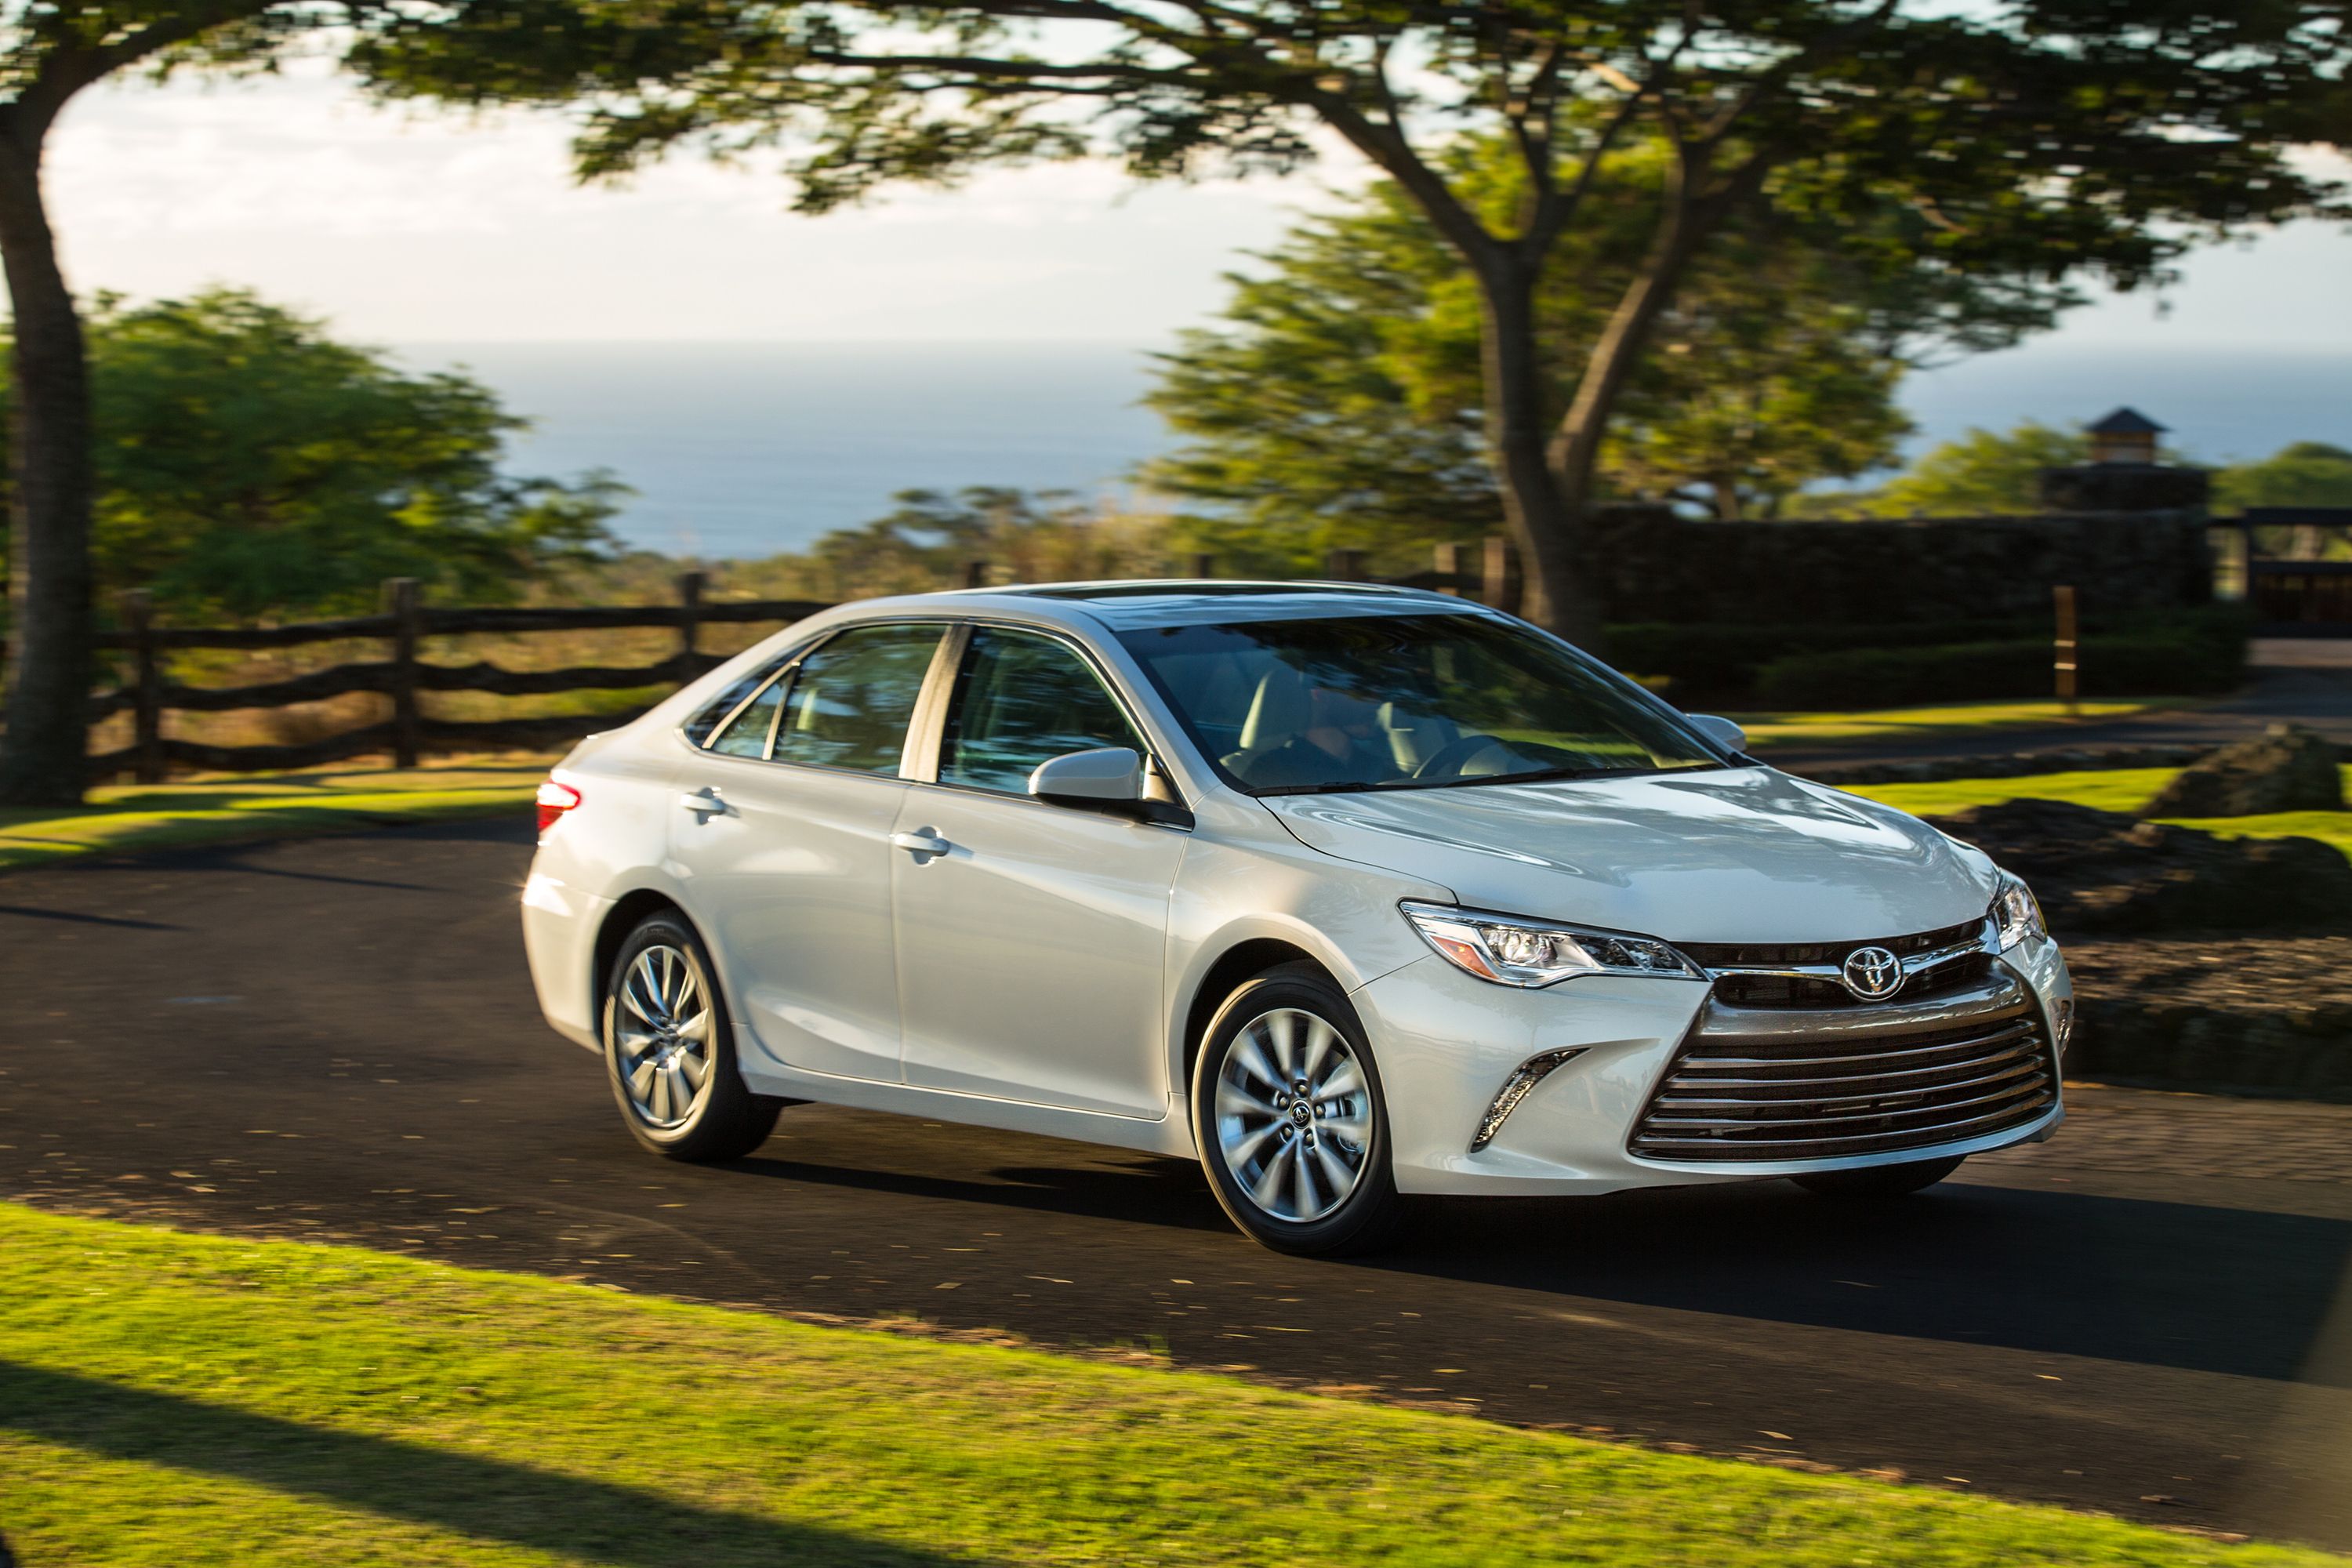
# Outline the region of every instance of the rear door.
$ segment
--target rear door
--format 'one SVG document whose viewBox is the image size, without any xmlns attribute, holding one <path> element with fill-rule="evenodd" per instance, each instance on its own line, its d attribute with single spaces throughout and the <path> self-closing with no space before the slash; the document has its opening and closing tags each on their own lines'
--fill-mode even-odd
<svg viewBox="0 0 2352 1568">
<path fill-rule="evenodd" d="M 946 627 L 938 622 L 850 626 L 820 644 L 744 703 L 679 773 L 670 838 L 674 868 L 686 879 L 690 908 L 715 949 L 735 1007 L 739 1037 L 756 1053 L 795 1068 L 864 1079 L 896 1080 L 901 1076 L 897 964 L 891 932 L 891 834 L 908 787 L 901 774 L 912 718 Z"/>
<path fill-rule="evenodd" d="M 1170 895 L 1188 837 L 1178 829 L 1039 801 L 1025 794 L 1030 772 L 1050 757 L 1108 745 L 1151 749 L 1091 663 L 1074 644 L 1037 631 L 984 626 L 974 628 L 959 661 L 942 728 L 935 782 L 911 785 L 898 818 L 902 842 L 945 839 L 945 853 L 900 852 L 893 857 L 897 945 L 907 1082 L 1026 1102 L 1156 1119 L 1166 1112 L 1169 1089 L 1162 1030 L 1164 952 Z"/>
</svg>

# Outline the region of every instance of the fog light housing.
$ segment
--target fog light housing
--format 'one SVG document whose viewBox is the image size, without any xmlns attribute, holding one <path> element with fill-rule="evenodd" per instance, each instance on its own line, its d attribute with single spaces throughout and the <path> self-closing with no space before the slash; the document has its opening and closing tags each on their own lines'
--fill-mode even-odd
<svg viewBox="0 0 2352 1568">
<path fill-rule="evenodd" d="M 1474 1154 L 1487 1146 L 1500 1131 L 1506 1120 L 1530 1091 L 1554 1070 L 1584 1052 L 1585 1047 L 1570 1047 L 1544 1052 L 1525 1061 L 1507 1079 L 1483 1117 L 1478 1129 L 1468 1147 Z"/>
</svg>

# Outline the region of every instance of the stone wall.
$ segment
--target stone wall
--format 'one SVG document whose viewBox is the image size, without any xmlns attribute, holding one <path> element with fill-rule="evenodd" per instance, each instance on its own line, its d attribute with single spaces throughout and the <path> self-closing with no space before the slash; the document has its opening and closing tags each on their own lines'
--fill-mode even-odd
<svg viewBox="0 0 2352 1568">
<path fill-rule="evenodd" d="M 2073 584 L 2086 613 L 2193 605 L 2210 600 L 2212 568 L 2202 513 L 2008 516 L 1847 521 L 1721 522 L 1681 521 L 1662 510 L 1626 509 L 1610 515 L 1596 561 L 1606 580 L 1612 621 L 1735 624 L 1874 623 L 2042 616 L 2051 613 L 2053 585 Z"/>
</svg>

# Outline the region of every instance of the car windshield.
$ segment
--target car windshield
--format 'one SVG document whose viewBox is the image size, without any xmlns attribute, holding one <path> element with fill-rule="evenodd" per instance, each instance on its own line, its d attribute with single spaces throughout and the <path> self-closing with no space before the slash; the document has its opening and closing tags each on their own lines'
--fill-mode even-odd
<svg viewBox="0 0 2352 1568">
<path fill-rule="evenodd" d="M 1256 795 L 1438 786 L 1722 767 L 1725 760 L 1688 726 L 1622 678 L 1549 638 L 1502 620 L 1466 612 L 1157 627 L 1123 633 L 1119 640 L 1141 664 L 1196 743 L 1239 785 Z"/>
</svg>

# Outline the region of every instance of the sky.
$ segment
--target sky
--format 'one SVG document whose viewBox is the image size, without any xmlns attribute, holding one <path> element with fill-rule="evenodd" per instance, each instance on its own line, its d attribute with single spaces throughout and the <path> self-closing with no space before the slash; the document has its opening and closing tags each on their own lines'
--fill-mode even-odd
<svg viewBox="0 0 2352 1568">
<path fill-rule="evenodd" d="M 477 121 L 404 108 L 378 109 L 315 63 L 259 81 L 114 84 L 81 95 L 55 133 L 49 159 L 50 198 L 74 287 L 153 299 L 226 281 L 330 318 L 343 334 L 372 342 L 1046 341 L 1158 345 L 1215 311 L 1239 252 L 1272 244 L 1295 212 L 1365 176 L 1344 148 L 1300 178 L 1138 187 L 1113 166 L 1086 163 L 991 174 L 955 192 L 902 192 L 873 205 L 809 219 L 788 213 L 781 179 L 681 156 L 620 186 L 577 187 L 567 172 L 564 127 L 552 116 L 514 112 Z M 2125 345 L 2352 355 L 2352 230 L 2300 225 L 2243 244 L 2200 251 L 2161 304 L 2147 296 L 2112 297 L 2072 315 L 2044 346 L 2061 351 Z"/>
</svg>

